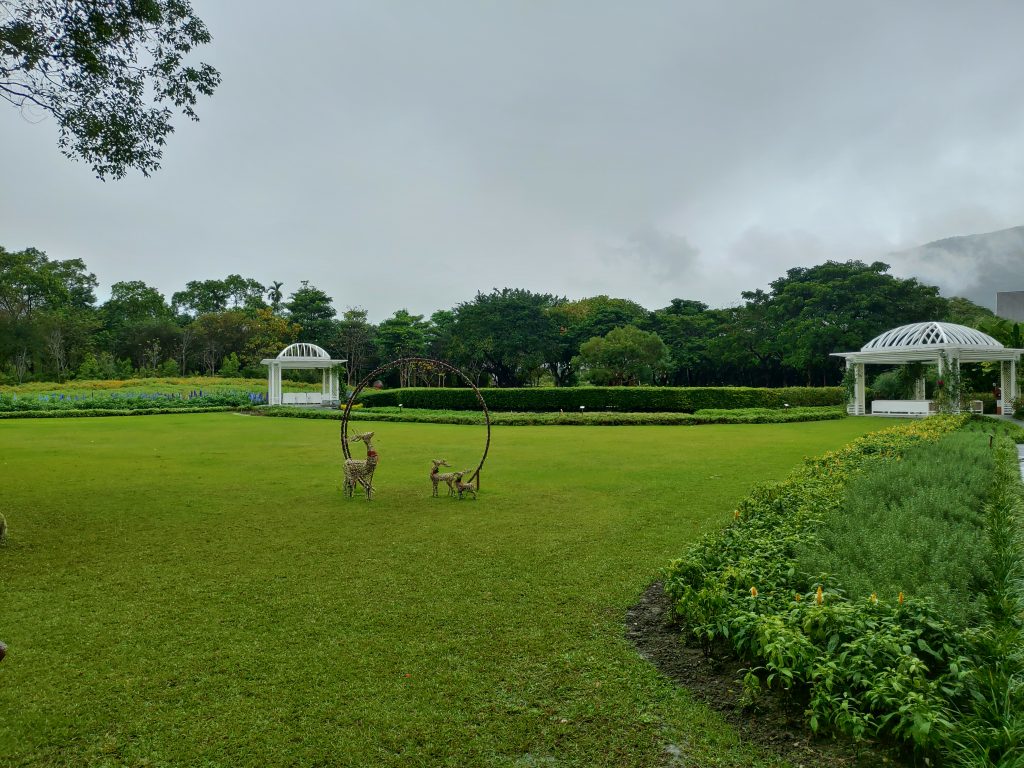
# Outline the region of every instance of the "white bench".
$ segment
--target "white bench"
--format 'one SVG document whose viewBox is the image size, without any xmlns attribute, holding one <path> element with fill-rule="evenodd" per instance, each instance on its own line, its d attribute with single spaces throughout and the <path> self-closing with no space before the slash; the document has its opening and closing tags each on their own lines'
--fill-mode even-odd
<svg viewBox="0 0 1024 768">
<path fill-rule="evenodd" d="M 925 417 L 935 412 L 934 401 L 924 400 L 874 400 L 871 404 L 871 414 L 881 416 L 898 416 Z"/>
<path fill-rule="evenodd" d="M 317 392 L 301 392 L 297 393 L 282 393 L 282 403 L 285 404 L 318 405 L 322 403 L 323 395 Z"/>
</svg>

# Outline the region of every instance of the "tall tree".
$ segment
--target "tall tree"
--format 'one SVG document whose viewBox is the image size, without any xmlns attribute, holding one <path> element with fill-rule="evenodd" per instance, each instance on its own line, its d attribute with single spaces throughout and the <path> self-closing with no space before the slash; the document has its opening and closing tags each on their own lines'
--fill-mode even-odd
<svg viewBox="0 0 1024 768">
<path fill-rule="evenodd" d="M 21 110 L 40 110 L 53 116 L 59 129 L 58 146 L 66 156 L 87 161 L 99 178 L 122 178 L 131 167 L 147 175 L 158 168 L 167 137 L 172 131 L 173 106 L 193 121 L 198 118 L 194 108 L 200 95 L 211 95 L 221 77 L 210 64 L 187 65 L 186 56 L 196 47 L 210 42 L 210 33 L 185 0 L 0 0 L 0 96 Z"/>
<path fill-rule="evenodd" d="M 517 386 L 524 383 L 554 355 L 553 348 L 557 343 L 558 329 L 548 310 L 564 301 L 550 294 L 534 294 L 527 290 L 505 288 L 488 294 L 478 293 L 473 301 L 460 304 L 455 308 L 452 351 L 456 359 L 493 377 L 498 386 Z"/>
<path fill-rule="evenodd" d="M 375 358 L 376 348 L 374 343 L 376 328 L 367 321 L 367 310 L 360 308 L 349 308 L 343 314 L 342 318 L 336 325 L 338 351 L 343 359 L 347 360 L 346 366 L 347 384 L 351 387 L 370 369 L 367 364 Z"/>
<path fill-rule="evenodd" d="M 0 247 L 0 359 L 9 360 L 20 383 L 36 362 L 49 358 L 62 376 L 66 366 L 55 362 L 60 358 L 52 351 L 65 344 L 62 340 L 66 335 L 61 331 L 56 337 L 51 334 L 57 316 L 63 314 L 62 328 L 79 328 L 93 310 L 94 290 L 97 284 L 95 276 L 87 272 L 84 263 L 78 259 L 61 261 L 49 259 L 45 253 L 33 247 L 15 253 Z M 51 317 L 50 330 L 42 328 L 42 320 Z"/>
<path fill-rule="evenodd" d="M 401 358 L 420 356 L 424 354 L 426 346 L 425 332 L 427 327 L 422 315 L 413 315 L 404 309 L 400 309 L 391 317 L 381 322 L 376 329 L 375 343 L 380 357 L 384 360 L 393 360 Z M 413 384 L 412 378 L 413 372 L 411 366 L 401 366 L 399 370 L 400 386 L 409 386 Z"/>
<path fill-rule="evenodd" d="M 599 295 L 571 302 L 558 302 L 546 311 L 558 330 L 558 335 L 549 347 L 545 366 L 554 379 L 556 386 L 566 386 L 574 383 L 577 372 L 574 362 L 581 344 L 593 337 L 606 335 L 612 329 L 629 325 L 641 326 L 649 323 L 650 314 L 645 308 L 630 300 Z"/>
<path fill-rule="evenodd" d="M 299 341 L 322 344 L 333 334 L 332 322 L 336 314 L 331 298 L 323 291 L 303 280 L 299 289 L 292 293 L 285 305 L 289 320 L 301 326 Z"/>
<path fill-rule="evenodd" d="M 652 383 L 656 375 L 666 370 L 670 364 L 669 350 L 656 333 L 643 331 L 631 325 L 612 329 L 606 335 L 592 338 L 581 346 L 577 366 L 584 371 L 588 380 L 597 385 L 632 385 Z"/>
<path fill-rule="evenodd" d="M 284 282 L 274 281 L 266 288 L 266 293 L 267 297 L 270 301 L 270 307 L 274 313 L 279 312 L 283 296 L 281 289 Z"/>
</svg>

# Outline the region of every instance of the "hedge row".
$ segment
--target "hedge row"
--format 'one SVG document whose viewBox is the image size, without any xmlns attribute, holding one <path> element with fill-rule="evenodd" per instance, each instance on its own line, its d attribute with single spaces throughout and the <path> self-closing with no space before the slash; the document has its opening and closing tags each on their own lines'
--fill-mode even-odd
<svg viewBox="0 0 1024 768">
<path fill-rule="evenodd" d="M 134 416 L 164 414 L 201 413 L 236 411 L 241 410 L 233 406 L 207 406 L 203 407 L 153 408 L 118 409 L 102 408 L 80 409 L 52 409 L 44 410 L 0 411 L 0 419 L 53 418 L 73 418 L 119 416 Z"/>
<path fill-rule="evenodd" d="M 496 388 L 483 390 L 483 394 L 489 409 L 497 411 L 538 412 L 613 410 L 625 412 L 692 413 L 702 409 L 770 408 L 836 406 L 844 404 L 844 393 L 841 387 L 793 387 L 776 389 L 736 387 L 565 387 L 561 388 Z M 476 410 L 480 407 L 473 390 L 452 388 L 407 388 L 401 389 L 364 392 L 359 400 L 368 407 L 397 406 L 436 410 Z"/>
<path fill-rule="evenodd" d="M 174 393 L 129 393 L 74 394 L 28 395 L 0 394 L 0 413 L 15 412 L 98 410 L 126 411 L 133 410 L 175 410 L 179 411 L 207 407 L 248 407 L 266 401 L 262 394 L 245 392 L 221 392 L 207 393 L 197 392 L 187 396 Z"/>
<path fill-rule="evenodd" d="M 845 408 L 795 408 L 779 410 L 761 409 L 715 410 L 700 411 L 695 414 L 675 413 L 626 413 L 610 412 L 578 413 L 491 413 L 492 425 L 511 426 L 574 425 L 579 426 L 670 425 L 781 423 L 840 419 L 846 416 Z M 353 410 L 350 416 L 351 421 L 403 422 L 478 425 L 485 423 L 482 412 L 460 411 L 442 411 L 396 407 L 388 408 Z M 273 406 L 251 409 L 253 413 L 275 417 L 340 420 L 343 415 L 340 411 Z"/>
</svg>

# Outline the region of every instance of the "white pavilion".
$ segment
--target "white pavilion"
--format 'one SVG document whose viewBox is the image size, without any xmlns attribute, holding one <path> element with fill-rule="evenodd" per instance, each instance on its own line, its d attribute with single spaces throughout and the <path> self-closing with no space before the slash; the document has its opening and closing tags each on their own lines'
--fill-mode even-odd
<svg viewBox="0 0 1024 768">
<path fill-rule="evenodd" d="M 314 344 L 302 342 L 289 345 L 274 358 L 264 359 L 260 363 L 268 367 L 268 405 L 290 404 L 337 405 L 340 401 L 340 386 L 337 368 L 347 360 L 333 360 L 327 351 Z M 321 392 L 282 393 L 282 373 L 283 369 L 322 369 L 322 383 Z"/>
<path fill-rule="evenodd" d="M 942 377 L 943 353 L 950 366 L 958 367 L 965 362 L 998 362 L 1000 366 L 1000 397 L 997 402 L 997 413 L 1011 413 L 1011 403 L 1017 396 L 1017 365 L 1024 350 L 1007 348 L 990 336 L 977 330 L 957 324 L 929 321 L 902 326 L 888 331 L 871 340 L 857 352 L 833 353 L 834 356 L 845 358 L 847 367 L 854 370 L 855 392 L 847 410 L 852 415 L 866 415 L 866 389 L 865 366 L 869 364 L 890 364 L 924 363 L 937 365 Z M 899 401 L 876 400 L 872 404 L 872 414 L 879 415 L 925 416 L 934 411 L 933 403 L 925 399 L 925 382 L 923 377 L 916 382 L 914 399 Z"/>
</svg>

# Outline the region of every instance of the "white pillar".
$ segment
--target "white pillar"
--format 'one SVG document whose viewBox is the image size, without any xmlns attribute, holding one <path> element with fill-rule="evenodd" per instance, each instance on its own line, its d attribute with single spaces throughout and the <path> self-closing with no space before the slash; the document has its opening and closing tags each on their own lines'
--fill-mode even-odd
<svg viewBox="0 0 1024 768">
<path fill-rule="evenodd" d="M 273 374 L 274 364 L 271 362 L 268 366 L 267 400 L 268 404 L 273 404 L 274 391 L 273 388 L 274 383 Z"/>
<path fill-rule="evenodd" d="M 866 394 L 865 363 L 854 363 L 855 390 L 854 407 L 854 415 L 866 415 Z"/>
<path fill-rule="evenodd" d="M 272 404 L 277 405 L 281 405 L 283 401 L 282 390 L 282 371 L 280 363 L 273 363 L 274 375 L 274 400 Z"/>
<path fill-rule="evenodd" d="M 914 396 L 914 400 L 926 400 L 926 381 L 924 377 L 920 377 L 915 383 Z"/>
<path fill-rule="evenodd" d="M 1019 394 L 1017 384 L 1018 377 L 1017 374 L 1017 360 L 1014 359 L 1010 361 L 1010 395 L 1008 403 L 1012 409 L 1012 401 L 1016 399 Z"/>
</svg>

